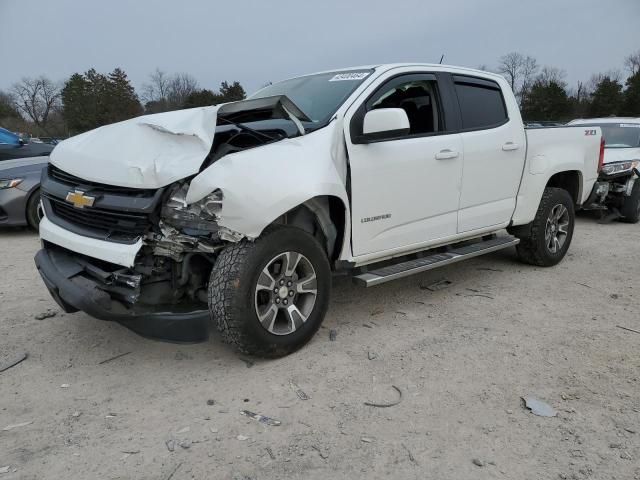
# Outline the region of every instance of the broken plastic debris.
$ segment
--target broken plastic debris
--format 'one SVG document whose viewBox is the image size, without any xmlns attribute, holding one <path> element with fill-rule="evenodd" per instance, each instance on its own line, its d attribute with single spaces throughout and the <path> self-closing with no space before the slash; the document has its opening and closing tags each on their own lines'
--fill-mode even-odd
<svg viewBox="0 0 640 480">
<path fill-rule="evenodd" d="M 248 439 L 249 437 L 243 435 L 239 435 L 235 438 L 240 441 L 244 441 Z"/>
<path fill-rule="evenodd" d="M 261 415 L 251 412 L 247 410 L 242 410 L 240 413 L 241 415 L 246 416 L 255 420 L 262 424 L 273 426 L 281 426 L 281 421 L 274 419 L 270 417 Z"/>
<path fill-rule="evenodd" d="M 550 406 L 546 403 L 532 396 L 528 395 L 528 396 L 521 397 L 524 402 L 526 407 L 534 414 L 539 416 L 548 417 L 552 417 L 557 416 L 557 411 Z"/>
<path fill-rule="evenodd" d="M 10 466 L 3 466 L 5 467 L 0 467 L 0 474 L 4 474 L 9 472 L 10 470 Z"/>
<path fill-rule="evenodd" d="M 388 403 L 382 403 L 364 402 L 365 405 L 375 407 L 384 408 L 391 407 L 397 405 L 401 402 L 402 398 L 402 392 L 397 386 L 393 385 L 392 384 L 392 388 L 396 390 L 398 394 L 398 399 L 395 401 Z"/>
<path fill-rule="evenodd" d="M 432 291 L 434 292 L 440 290 L 444 289 L 450 286 L 452 283 L 451 281 L 444 279 L 443 279 L 434 283 L 427 285 L 420 284 L 420 289 Z"/>
<path fill-rule="evenodd" d="M 290 380 L 290 385 L 300 400 L 309 400 L 310 398 L 298 385 L 291 381 Z"/>
</svg>

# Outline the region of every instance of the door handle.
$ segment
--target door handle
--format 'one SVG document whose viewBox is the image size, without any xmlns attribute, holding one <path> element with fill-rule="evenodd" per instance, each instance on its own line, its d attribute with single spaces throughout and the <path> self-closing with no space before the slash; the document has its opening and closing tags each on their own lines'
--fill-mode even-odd
<svg viewBox="0 0 640 480">
<path fill-rule="evenodd" d="M 448 149 L 443 149 L 435 155 L 435 159 L 439 160 L 452 159 L 457 158 L 460 154 L 456 151 L 455 151 Z"/>
<path fill-rule="evenodd" d="M 519 145 L 513 142 L 505 142 L 507 143 L 503 144 L 502 149 L 504 151 L 513 151 L 519 149 Z"/>
</svg>

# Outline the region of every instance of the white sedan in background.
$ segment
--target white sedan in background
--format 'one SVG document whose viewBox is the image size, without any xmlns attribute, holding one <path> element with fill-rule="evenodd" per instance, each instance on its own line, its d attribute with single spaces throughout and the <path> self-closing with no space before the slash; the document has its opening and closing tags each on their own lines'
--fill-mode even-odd
<svg viewBox="0 0 640 480">
<path fill-rule="evenodd" d="M 606 118 L 581 119 L 570 121 L 569 125 L 601 127 L 604 143 L 604 156 L 598 181 L 590 202 L 586 208 L 600 208 L 617 209 L 621 216 L 621 220 L 630 223 L 637 223 L 640 219 L 640 163 L 640 118 L 626 117 L 610 117 Z"/>
</svg>

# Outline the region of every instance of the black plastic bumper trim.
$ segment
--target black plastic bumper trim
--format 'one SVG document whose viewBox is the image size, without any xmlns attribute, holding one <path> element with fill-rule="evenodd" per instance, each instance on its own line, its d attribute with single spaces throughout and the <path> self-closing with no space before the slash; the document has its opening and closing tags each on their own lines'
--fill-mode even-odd
<svg viewBox="0 0 640 480">
<path fill-rule="evenodd" d="M 45 284 L 53 298 L 66 312 L 71 313 L 81 310 L 93 317 L 102 320 L 117 322 L 144 337 L 159 340 L 178 343 L 195 343 L 207 340 L 209 336 L 209 313 L 205 310 L 183 313 L 170 312 L 136 313 L 126 314 L 113 312 L 92 300 L 91 292 L 87 289 L 72 282 L 61 270 L 73 271 L 76 267 L 72 256 L 56 253 L 55 263 L 49 250 L 41 249 L 35 256 L 35 264 Z"/>
</svg>

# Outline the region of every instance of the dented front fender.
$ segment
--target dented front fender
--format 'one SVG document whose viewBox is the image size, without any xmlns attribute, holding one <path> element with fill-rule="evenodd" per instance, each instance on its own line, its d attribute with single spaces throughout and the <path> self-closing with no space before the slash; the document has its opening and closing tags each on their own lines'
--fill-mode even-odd
<svg viewBox="0 0 640 480">
<path fill-rule="evenodd" d="M 304 136 L 284 140 L 252 149 L 230 154 L 218 160 L 193 179 L 186 197 L 187 203 L 197 202 L 216 189 L 221 189 L 224 198 L 219 220 L 220 225 L 251 239 L 258 237 L 264 228 L 286 212 L 312 198 L 319 196 L 334 196 L 340 198 L 347 207 L 349 203 L 346 191 L 346 158 L 341 128 L 335 120 L 327 126 Z"/>
</svg>

